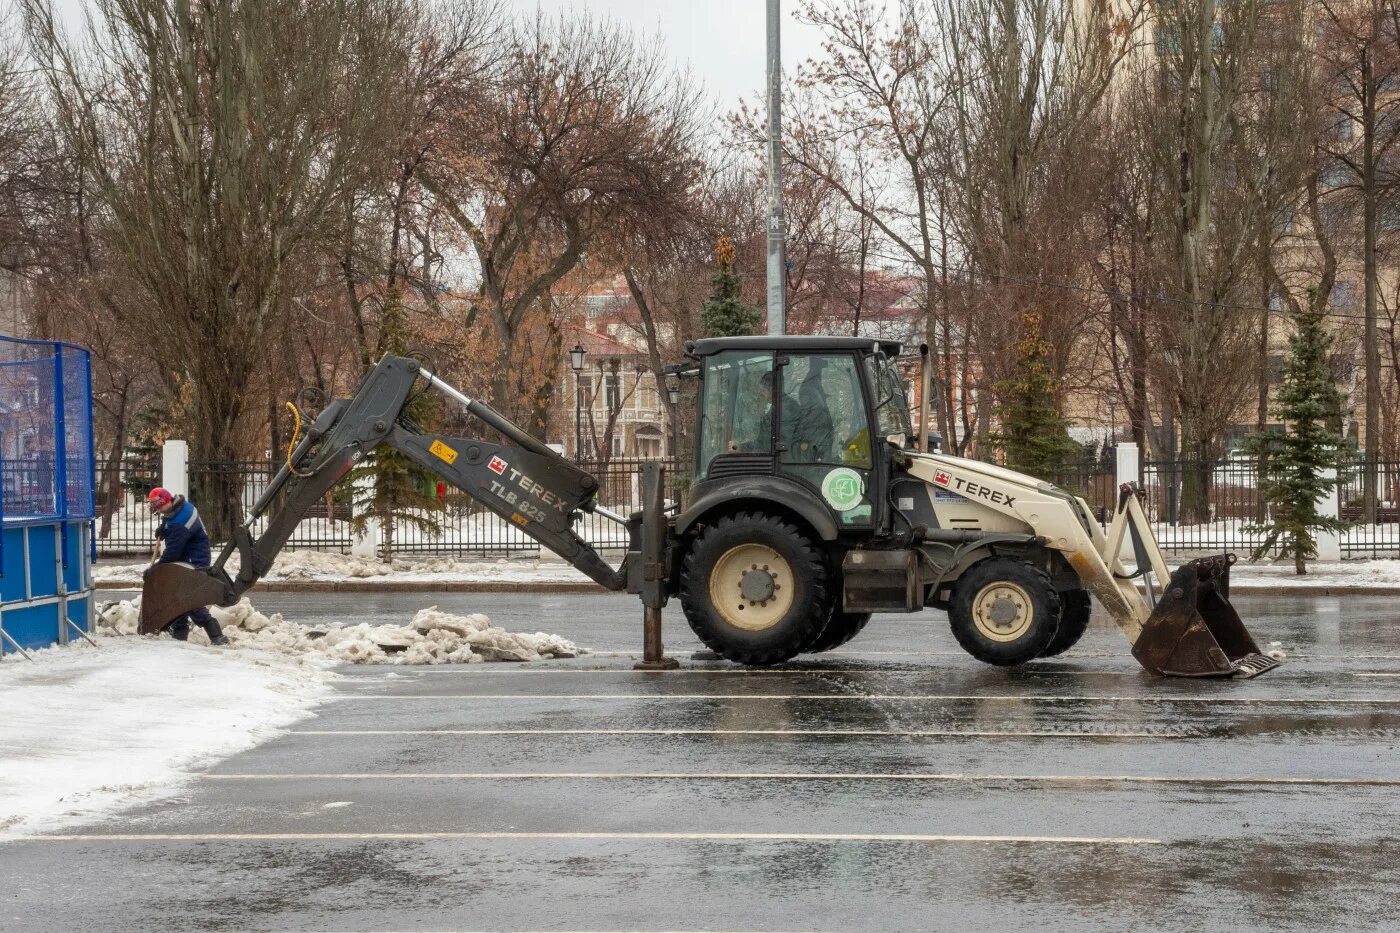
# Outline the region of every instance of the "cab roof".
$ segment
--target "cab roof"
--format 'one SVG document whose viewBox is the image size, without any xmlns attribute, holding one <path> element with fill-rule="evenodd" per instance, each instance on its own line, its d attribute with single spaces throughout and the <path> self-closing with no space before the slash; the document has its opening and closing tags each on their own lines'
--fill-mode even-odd
<svg viewBox="0 0 1400 933">
<path fill-rule="evenodd" d="M 686 348 L 687 355 L 698 358 L 729 350 L 812 352 L 828 351 L 833 352 L 881 352 L 890 357 L 897 356 L 902 348 L 900 342 L 866 337 L 793 335 L 789 336 L 761 336 L 706 338 L 687 343 Z"/>
</svg>

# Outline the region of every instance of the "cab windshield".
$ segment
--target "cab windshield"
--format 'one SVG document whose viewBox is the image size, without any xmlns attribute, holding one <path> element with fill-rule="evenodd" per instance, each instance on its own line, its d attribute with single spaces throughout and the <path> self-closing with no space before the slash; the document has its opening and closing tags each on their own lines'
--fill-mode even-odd
<svg viewBox="0 0 1400 933">
<path fill-rule="evenodd" d="M 865 358 L 870 377 L 870 382 L 875 394 L 875 410 L 878 432 L 883 437 L 902 433 L 908 438 L 913 435 L 908 404 L 903 381 L 893 360 L 881 353 L 873 353 Z"/>
</svg>

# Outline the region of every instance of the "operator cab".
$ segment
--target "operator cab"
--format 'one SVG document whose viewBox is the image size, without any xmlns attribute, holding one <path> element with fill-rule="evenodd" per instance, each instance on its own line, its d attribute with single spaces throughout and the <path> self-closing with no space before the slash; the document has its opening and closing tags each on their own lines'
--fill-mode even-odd
<svg viewBox="0 0 1400 933">
<path fill-rule="evenodd" d="M 900 344 L 866 338 L 789 336 L 703 339 L 688 346 L 688 354 L 699 362 L 702 372 L 695 468 L 697 494 L 738 477 L 771 476 L 797 484 L 823 503 L 840 531 L 883 528 L 890 447 L 905 447 L 912 434 L 903 380 L 895 362 Z"/>
</svg>

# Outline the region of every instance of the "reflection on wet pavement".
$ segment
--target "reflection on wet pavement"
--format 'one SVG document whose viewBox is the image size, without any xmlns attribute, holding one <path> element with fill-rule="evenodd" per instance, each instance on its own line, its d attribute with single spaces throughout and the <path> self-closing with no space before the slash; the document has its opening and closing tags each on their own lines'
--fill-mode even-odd
<svg viewBox="0 0 1400 933">
<path fill-rule="evenodd" d="M 1098 619 L 1081 646 L 1061 658 L 1009 672 L 980 666 L 957 650 L 939 613 L 880 619 L 843 650 L 762 673 L 694 660 L 672 675 L 630 671 L 639 622 L 631 600 L 600 596 L 264 594 L 258 605 L 309 622 L 373 610 L 392 622 L 431 601 L 453 611 L 488 610 L 502 625 L 549 629 L 604 651 L 586 658 L 524 667 L 346 668 L 337 697 L 292 733 L 215 766 L 182 797 L 53 836 L 0 845 L 0 924 L 6 930 L 581 930 L 1269 930 L 1400 929 L 1393 828 L 1400 792 L 1394 749 L 1400 725 L 1400 632 L 1390 598 L 1236 598 L 1258 640 L 1279 643 L 1291 656 L 1283 668 L 1247 682 L 1154 680 L 1137 669 L 1116 631 Z M 674 609 L 667 614 L 670 649 L 683 660 L 697 647 Z"/>
</svg>

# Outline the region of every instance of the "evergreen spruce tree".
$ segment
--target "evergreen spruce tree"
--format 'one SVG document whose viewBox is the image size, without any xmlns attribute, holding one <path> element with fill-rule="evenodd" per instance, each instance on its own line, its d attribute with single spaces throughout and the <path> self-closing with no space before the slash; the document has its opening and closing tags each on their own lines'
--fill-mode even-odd
<svg viewBox="0 0 1400 933">
<path fill-rule="evenodd" d="M 1342 393 L 1334 386 L 1327 360 L 1333 338 L 1324 329 L 1321 311 L 1307 308 L 1292 315 L 1295 327 L 1274 413 L 1285 425 L 1284 433 L 1253 435 L 1246 447 L 1268 465 L 1258 476 L 1260 494 L 1268 508 L 1269 519 L 1249 529 L 1265 536 L 1251 557 L 1256 560 L 1276 548 L 1282 556 L 1292 557 L 1297 575 L 1306 574 L 1306 561 L 1317 555 L 1315 532 L 1342 532 L 1350 523 L 1318 514 L 1317 500 L 1335 489 L 1349 457 L 1342 436 L 1331 428 L 1343 406 Z"/>
<path fill-rule="evenodd" d="M 122 454 L 120 487 L 139 500 L 144 500 L 147 494 L 161 483 L 161 443 L 159 437 L 168 414 L 164 409 L 153 408 L 144 410 L 134 418 L 134 428 Z"/>
<path fill-rule="evenodd" d="M 989 439 L 1004 450 L 1007 467 L 1052 482 L 1070 459 L 1080 452 L 1080 448 L 1067 434 L 1068 419 L 1061 416 L 1056 407 L 1057 389 L 1049 363 L 1050 347 L 1040 336 L 1041 319 L 1035 313 L 1028 313 L 1022 318 L 1020 338 L 1015 348 L 1017 356 L 1016 375 L 1000 384 L 1001 409 L 1000 414 L 1001 431 Z"/>
<path fill-rule="evenodd" d="M 396 527 L 409 526 L 424 534 L 438 534 L 441 530 L 440 518 L 446 504 L 436 496 L 437 477 L 408 459 L 403 453 L 387 445 L 380 445 L 349 474 L 352 482 L 368 476 L 374 481 L 368 490 L 354 486 L 351 528 L 355 534 L 364 534 L 368 518 L 377 519 L 380 524 L 383 558 L 392 561 Z M 386 296 L 381 322 L 380 343 L 386 353 L 401 355 L 407 354 L 407 330 L 401 296 L 397 288 L 391 288 Z M 433 416 L 433 396 L 421 392 L 405 406 L 404 413 L 411 421 L 422 424 Z"/>
<path fill-rule="evenodd" d="M 716 257 L 720 269 L 712 278 L 712 294 L 704 303 L 701 313 L 701 323 L 704 334 L 709 337 L 747 336 L 757 331 L 761 318 L 759 310 L 753 306 L 743 302 L 740 296 L 740 282 L 732 267 L 735 253 L 732 241 L 727 237 L 721 237 L 716 248 Z"/>
</svg>

